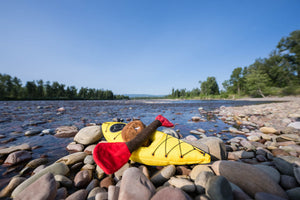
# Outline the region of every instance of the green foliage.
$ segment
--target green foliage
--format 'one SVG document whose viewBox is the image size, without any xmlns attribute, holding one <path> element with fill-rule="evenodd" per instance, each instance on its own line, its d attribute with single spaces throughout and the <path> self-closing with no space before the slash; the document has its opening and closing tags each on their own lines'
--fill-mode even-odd
<svg viewBox="0 0 300 200">
<path fill-rule="evenodd" d="M 201 83 L 201 94 L 203 94 L 207 96 L 208 95 L 218 95 L 220 94 L 218 85 L 216 81 L 216 78 L 214 77 L 207 77 L 207 80 Z"/>
<path fill-rule="evenodd" d="M 26 82 L 25 86 L 23 88 L 20 79 L 15 77 L 13 78 L 9 75 L 0 73 L 0 100 L 20 100 L 24 99 L 33 100 L 41 99 L 62 100 L 72 100 L 76 99 L 89 100 L 101 100 L 124 99 L 129 99 L 128 96 L 119 95 L 115 96 L 112 91 L 100 89 L 82 88 L 77 92 L 76 86 L 68 86 L 66 89 L 66 86 L 57 82 L 53 82 L 52 84 L 48 81 L 44 84 L 43 80 L 34 81 L 30 81 Z"/>
</svg>

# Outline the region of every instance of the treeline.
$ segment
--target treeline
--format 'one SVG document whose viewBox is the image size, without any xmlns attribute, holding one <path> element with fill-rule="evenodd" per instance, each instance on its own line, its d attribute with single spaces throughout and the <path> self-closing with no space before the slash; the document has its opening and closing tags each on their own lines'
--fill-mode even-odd
<svg viewBox="0 0 300 200">
<path fill-rule="evenodd" d="M 233 96 L 247 96 L 256 97 L 275 96 L 298 95 L 300 94 L 300 30 L 295 30 L 288 37 L 284 37 L 279 41 L 275 50 L 273 50 L 267 58 L 257 58 L 254 63 L 248 66 L 242 67 L 237 67 L 233 70 L 229 80 L 222 82 L 223 90 L 220 91 L 215 77 L 208 77 L 206 81 L 199 81 L 201 87 L 188 91 L 185 89 L 172 89 L 172 93 L 168 96 L 171 98 L 180 98 L 207 97 L 211 96 L 214 97 L 227 98 Z"/>
<path fill-rule="evenodd" d="M 9 75 L 0 73 L 0 100 L 102 100 L 125 99 L 129 99 L 129 96 L 118 95 L 114 95 L 112 91 L 108 90 L 98 89 L 94 89 L 82 87 L 78 90 L 75 86 L 66 86 L 55 81 L 51 83 L 48 80 L 45 84 L 43 80 L 33 81 L 28 81 L 23 87 L 20 79 L 16 77 L 12 77 Z"/>
</svg>

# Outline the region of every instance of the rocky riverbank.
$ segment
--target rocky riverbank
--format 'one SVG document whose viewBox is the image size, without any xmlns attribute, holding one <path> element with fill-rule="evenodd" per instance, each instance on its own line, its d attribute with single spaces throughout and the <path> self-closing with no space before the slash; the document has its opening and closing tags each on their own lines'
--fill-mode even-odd
<svg viewBox="0 0 300 200">
<path fill-rule="evenodd" d="M 36 148 L 26 144 L 1 149 L 0 153 L 3 165 L 14 166 L 22 162 L 28 162 L 26 166 L 21 170 L 19 175 L 7 180 L 7 185 L 0 193 L 0 197 L 19 199 L 101 199 L 171 199 L 213 199 L 254 199 L 258 200 L 277 199 L 300 199 L 300 129 L 298 120 L 300 116 L 300 100 L 295 97 L 292 101 L 286 102 L 237 107 L 222 107 L 213 111 L 206 111 L 199 109 L 200 114 L 215 115 L 229 125 L 228 131 L 235 137 L 225 142 L 220 139 L 222 132 L 213 137 L 208 137 L 202 132 L 210 131 L 201 129 L 190 131 L 194 135 L 185 136 L 184 140 L 209 152 L 212 156 L 213 160 L 211 164 L 205 165 L 167 166 L 163 167 L 147 166 L 137 163 L 129 162 L 117 172 L 112 175 L 107 175 L 93 162 L 92 151 L 96 144 L 104 139 L 99 126 L 88 126 L 78 130 L 71 126 L 60 127 L 55 131 L 58 137 L 74 137 L 74 141 L 65 148 L 71 153 L 59 159 L 53 163 L 49 163 L 46 156 L 32 160 L 31 153 Z M 167 133 L 180 138 L 173 129 L 169 129 Z M 196 121 L 201 128 L 201 120 L 190 119 Z"/>
</svg>

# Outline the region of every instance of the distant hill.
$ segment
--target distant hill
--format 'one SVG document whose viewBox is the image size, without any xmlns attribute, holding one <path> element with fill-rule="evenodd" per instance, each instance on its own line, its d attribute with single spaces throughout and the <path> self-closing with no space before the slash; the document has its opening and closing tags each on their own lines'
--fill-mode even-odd
<svg viewBox="0 0 300 200">
<path fill-rule="evenodd" d="M 129 98 L 158 98 L 166 96 L 167 95 L 157 95 L 143 94 L 124 94 L 124 96 L 129 96 Z"/>
</svg>

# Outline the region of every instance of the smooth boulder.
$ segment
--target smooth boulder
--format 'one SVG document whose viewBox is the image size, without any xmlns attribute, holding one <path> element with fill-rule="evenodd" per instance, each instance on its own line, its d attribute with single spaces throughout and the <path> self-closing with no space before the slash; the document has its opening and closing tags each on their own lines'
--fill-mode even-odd
<svg viewBox="0 0 300 200">
<path fill-rule="evenodd" d="M 103 134 L 100 126 L 90 126 L 83 128 L 75 135 L 74 140 L 76 142 L 81 144 L 86 145 L 92 144 L 99 141 L 103 136 Z"/>
<path fill-rule="evenodd" d="M 235 184 L 252 197 L 254 197 L 256 192 L 264 192 L 276 195 L 287 199 L 287 196 L 284 190 L 267 174 L 261 170 L 260 170 L 254 166 L 247 164 L 238 162 L 228 161 L 217 161 L 211 166 L 216 175 L 224 176 L 227 180 Z"/>
</svg>

